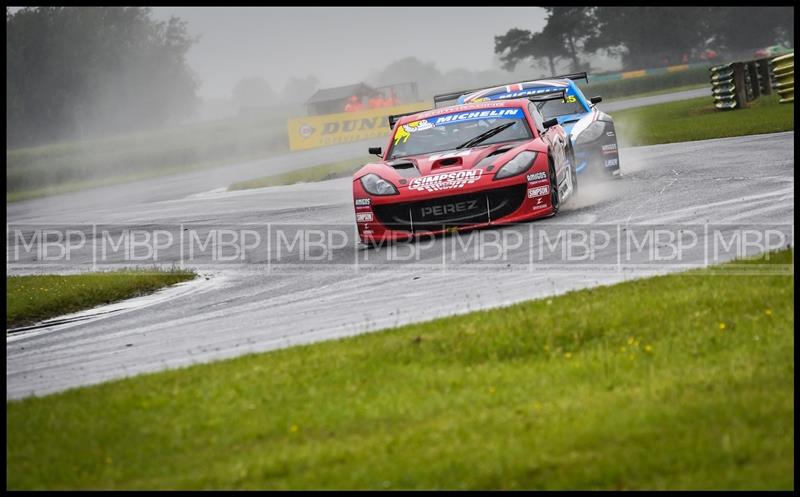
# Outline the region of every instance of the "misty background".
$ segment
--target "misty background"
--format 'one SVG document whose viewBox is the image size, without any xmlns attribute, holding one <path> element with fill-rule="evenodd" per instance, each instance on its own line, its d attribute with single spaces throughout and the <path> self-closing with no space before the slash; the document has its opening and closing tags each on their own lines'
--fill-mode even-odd
<svg viewBox="0 0 800 497">
<path fill-rule="evenodd" d="M 306 115 L 305 101 L 319 89 L 363 83 L 376 87 L 416 81 L 421 101 L 434 94 L 586 70 L 591 74 L 700 63 L 706 66 L 661 78 L 659 84 L 677 86 L 708 81 L 708 65 L 755 58 L 755 51 L 777 43 L 793 48 L 793 7 L 461 7 L 457 8 L 315 7 L 7 7 L 7 200 L 11 191 L 33 196 L 86 187 L 117 177 L 131 179 L 190 168 L 212 167 L 288 151 L 286 118 Z M 604 96 L 622 96 L 649 90 L 646 77 L 602 87 Z"/>
<path fill-rule="evenodd" d="M 696 61 L 702 50 L 737 52 L 781 42 L 793 45 L 793 8 L 741 8 L 695 7 L 668 8 L 632 7 L 371 8 L 367 7 L 297 8 L 238 7 L 74 8 L 47 7 L 43 8 L 7 8 L 7 142 L 11 147 L 75 138 L 82 139 L 138 129 L 235 116 L 242 107 L 268 108 L 302 103 L 318 89 L 362 82 L 379 86 L 410 81 L 417 82 L 423 99 L 442 91 L 549 75 L 553 72 L 584 70 L 594 72 L 662 66 Z"/>
</svg>

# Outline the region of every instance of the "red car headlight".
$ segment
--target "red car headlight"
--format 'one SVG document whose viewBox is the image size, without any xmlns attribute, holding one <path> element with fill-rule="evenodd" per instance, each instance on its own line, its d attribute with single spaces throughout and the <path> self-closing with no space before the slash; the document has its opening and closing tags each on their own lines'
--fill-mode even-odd
<svg viewBox="0 0 800 497">
<path fill-rule="evenodd" d="M 359 178 L 364 189 L 370 194 L 379 196 L 388 195 L 394 195 L 399 193 L 397 189 L 394 185 L 373 173 L 371 173 Z"/>
<path fill-rule="evenodd" d="M 518 175 L 527 171 L 533 164 L 537 156 L 537 152 L 529 151 L 523 151 L 518 154 L 512 159 L 501 167 L 494 176 L 494 179 L 501 179 Z"/>
</svg>

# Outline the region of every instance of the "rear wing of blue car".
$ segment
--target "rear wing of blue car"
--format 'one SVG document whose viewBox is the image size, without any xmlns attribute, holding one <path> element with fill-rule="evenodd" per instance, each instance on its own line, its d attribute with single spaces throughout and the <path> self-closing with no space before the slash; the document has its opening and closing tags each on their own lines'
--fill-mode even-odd
<svg viewBox="0 0 800 497">
<path fill-rule="evenodd" d="M 534 102 L 552 100 L 566 100 L 567 96 L 567 89 L 560 89 L 555 91 L 532 95 L 529 95 L 525 97 L 529 100 Z"/>
<path fill-rule="evenodd" d="M 554 91 L 538 94 L 530 95 L 525 98 L 531 101 L 541 101 L 561 99 L 566 99 L 567 89 L 559 89 Z M 420 113 L 431 109 L 422 110 L 388 116 L 388 121 L 390 129 L 394 129 L 397 120 L 403 117 Z"/>
<path fill-rule="evenodd" d="M 451 92 L 434 96 L 434 107 L 437 108 L 445 106 L 439 104 L 446 102 L 457 101 L 460 96 L 491 88 L 499 87 L 545 80 L 556 79 L 585 80 L 588 84 L 588 74 L 585 72 L 577 72 L 579 73 L 574 73 L 542 78 L 520 82 L 508 83 L 504 83 L 473 89 L 462 90 L 454 92 Z"/>
</svg>

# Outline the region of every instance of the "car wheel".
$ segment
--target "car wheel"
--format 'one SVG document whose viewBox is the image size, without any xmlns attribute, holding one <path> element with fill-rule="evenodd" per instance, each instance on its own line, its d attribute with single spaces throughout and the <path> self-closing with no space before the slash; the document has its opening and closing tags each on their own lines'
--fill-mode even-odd
<svg viewBox="0 0 800 497">
<path fill-rule="evenodd" d="M 552 214 L 555 215 L 559 210 L 560 206 L 560 202 L 558 190 L 558 183 L 553 161 L 551 156 L 548 157 L 550 184 L 550 188 L 551 204 L 553 209 Z"/>
<path fill-rule="evenodd" d="M 578 194 L 578 179 L 576 167 L 576 162 L 573 145 L 570 142 L 568 153 L 570 164 L 570 171 L 573 188 L 573 190 L 570 196 L 572 198 L 576 198 Z"/>
</svg>

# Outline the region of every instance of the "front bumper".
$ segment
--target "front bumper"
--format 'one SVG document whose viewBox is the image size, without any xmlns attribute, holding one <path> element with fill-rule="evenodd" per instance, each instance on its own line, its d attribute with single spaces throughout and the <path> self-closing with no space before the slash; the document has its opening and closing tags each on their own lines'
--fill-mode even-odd
<svg viewBox="0 0 800 497">
<path fill-rule="evenodd" d="M 575 152 L 576 170 L 577 174 L 592 175 L 599 175 L 604 174 L 610 176 L 618 174 L 620 168 L 617 141 L 614 129 L 612 125 L 609 130 L 596 140 L 590 142 L 578 144 L 574 142 L 573 147 Z"/>
<path fill-rule="evenodd" d="M 421 200 L 405 201 L 398 199 L 389 200 L 373 198 L 371 202 L 380 201 L 367 207 L 356 207 L 356 217 L 359 235 L 363 243 L 371 243 L 388 240 L 405 240 L 424 235 L 435 235 L 448 232 L 468 230 L 524 221 L 548 216 L 553 213 L 550 194 L 549 179 L 527 182 L 527 175 L 523 174 L 516 183 L 497 186 L 490 183 L 463 193 L 431 195 Z"/>
</svg>

